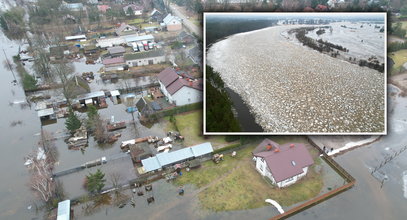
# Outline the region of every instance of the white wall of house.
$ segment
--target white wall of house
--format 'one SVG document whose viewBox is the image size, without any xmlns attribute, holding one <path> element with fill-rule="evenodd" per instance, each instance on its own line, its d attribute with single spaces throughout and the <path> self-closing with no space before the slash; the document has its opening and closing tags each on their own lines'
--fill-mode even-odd
<svg viewBox="0 0 407 220">
<path fill-rule="evenodd" d="M 165 62 L 165 56 L 161 56 L 159 57 L 154 57 L 146 58 L 131 60 L 127 60 L 126 62 L 128 66 L 133 67 L 140 66 L 144 66 L 154 64 L 158 64 L 164 62 Z"/>
<path fill-rule="evenodd" d="M 202 102 L 202 91 L 185 86 L 182 87 L 182 88 L 172 95 L 168 92 L 163 84 L 159 81 L 160 87 L 160 88 L 163 93 L 168 99 L 169 102 L 174 104 L 178 106 L 195 103 L 200 102 Z"/>
<path fill-rule="evenodd" d="M 202 102 L 202 91 L 186 86 L 184 86 L 170 97 L 172 98 L 174 104 L 178 106 L 180 106 L 194 103 L 201 102 Z"/>
<path fill-rule="evenodd" d="M 266 176 L 267 177 L 271 180 L 273 184 L 275 184 L 279 187 L 286 187 L 293 184 L 306 175 L 308 170 L 308 167 L 303 168 L 303 172 L 300 174 L 288 179 L 282 181 L 277 183 L 276 182 L 273 177 L 270 171 L 264 158 L 260 157 L 255 157 L 256 165 L 256 169 L 262 176 Z"/>
</svg>

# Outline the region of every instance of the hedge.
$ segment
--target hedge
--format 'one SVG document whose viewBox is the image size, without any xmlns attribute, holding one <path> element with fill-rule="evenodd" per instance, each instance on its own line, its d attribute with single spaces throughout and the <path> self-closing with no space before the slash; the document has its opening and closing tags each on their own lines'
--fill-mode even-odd
<svg viewBox="0 0 407 220">
<path fill-rule="evenodd" d="M 180 106 L 165 110 L 155 113 L 152 114 L 148 116 L 151 119 L 156 119 L 164 117 L 182 113 L 194 110 L 202 109 L 202 102 L 198 102 L 200 103 L 196 103 Z"/>
<path fill-rule="evenodd" d="M 217 149 L 213 151 L 214 154 L 219 153 L 230 150 L 240 147 L 242 145 L 239 143 L 235 144 L 233 144 L 226 146 L 222 148 Z"/>
</svg>

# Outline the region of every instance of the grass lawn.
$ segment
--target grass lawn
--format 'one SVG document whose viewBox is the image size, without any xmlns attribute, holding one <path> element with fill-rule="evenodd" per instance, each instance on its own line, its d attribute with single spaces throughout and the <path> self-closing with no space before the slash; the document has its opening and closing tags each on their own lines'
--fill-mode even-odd
<svg viewBox="0 0 407 220">
<path fill-rule="evenodd" d="M 190 146 L 206 142 L 211 142 L 214 147 L 227 144 L 223 136 L 203 136 L 202 133 L 202 110 L 193 111 L 176 115 L 176 123 L 180 133 L 186 138 L 184 142 L 185 146 Z M 166 131 L 172 131 L 176 129 L 169 121 L 169 117 L 164 117 L 167 123 L 166 127 Z"/>
<path fill-rule="evenodd" d="M 266 206 L 265 199 L 272 199 L 277 201 L 283 206 L 288 206 L 311 199 L 319 194 L 323 186 L 323 180 L 322 176 L 314 171 L 314 167 L 310 167 L 307 176 L 303 178 L 296 183 L 286 188 L 279 189 L 278 187 L 272 185 L 269 180 L 264 179 L 255 169 L 254 163 L 252 160 L 251 152 L 256 146 L 258 142 L 251 144 L 247 147 L 237 152 L 237 157 L 233 158 L 229 155 L 225 155 L 225 160 L 216 165 L 211 161 L 207 161 L 203 163 L 201 168 L 187 172 L 183 172 L 183 175 L 175 180 L 175 184 L 180 185 L 189 184 L 193 184 L 202 190 L 198 194 L 199 200 L 202 207 L 214 211 L 221 211 L 251 209 Z M 290 141 L 288 136 L 283 138 L 272 138 L 280 144 Z M 302 137 L 291 137 L 291 142 L 302 142 L 307 141 Z M 317 156 L 317 151 L 310 147 L 310 152 L 314 158 Z M 317 158 L 315 164 L 319 164 L 319 158 Z"/>
<path fill-rule="evenodd" d="M 390 53 L 390 55 L 389 55 L 393 60 L 395 63 L 393 67 L 394 69 L 398 70 L 403 64 L 407 62 L 407 49 L 403 49 L 405 50 L 401 50 L 394 52 Z"/>
<path fill-rule="evenodd" d="M 159 27 L 160 26 L 157 22 L 153 22 L 151 23 L 145 23 L 141 24 L 142 29 L 143 28 L 148 27 Z"/>
</svg>

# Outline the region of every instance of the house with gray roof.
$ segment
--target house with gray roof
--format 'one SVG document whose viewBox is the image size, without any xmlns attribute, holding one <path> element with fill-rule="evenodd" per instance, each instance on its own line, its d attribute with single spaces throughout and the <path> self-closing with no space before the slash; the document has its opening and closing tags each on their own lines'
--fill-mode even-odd
<svg viewBox="0 0 407 220">
<path fill-rule="evenodd" d="M 133 26 L 125 23 L 121 23 L 119 27 L 117 28 L 115 32 L 117 35 L 118 36 L 122 36 L 127 35 L 134 34 L 138 33 L 138 28 L 134 26 Z"/>
<path fill-rule="evenodd" d="M 178 106 L 200 102 L 202 102 L 202 96 L 203 84 L 201 79 L 195 79 L 185 78 L 177 74 L 173 68 L 167 68 L 160 72 L 158 76 L 160 88 L 163 93 L 167 98 L 169 102 Z"/>
<path fill-rule="evenodd" d="M 150 172 L 158 170 L 186 161 L 198 158 L 209 156 L 212 154 L 213 150 L 212 146 L 210 142 L 206 142 L 201 144 L 181 149 L 176 151 L 170 152 L 166 152 L 160 153 L 152 157 L 142 160 L 141 161 L 145 172 Z"/>
<path fill-rule="evenodd" d="M 117 46 L 115 47 L 111 47 L 107 49 L 111 57 L 116 57 L 123 56 L 123 55 L 125 52 L 126 51 L 124 47 L 122 46 Z"/>
<path fill-rule="evenodd" d="M 165 62 L 165 54 L 164 50 L 160 49 L 155 49 L 157 50 L 151 50 L 143 52 L 134 53 L 128 54 L 124 54 L 124 58 L 126 62 L 126 63 L 129 67 L 133 67 L 150 65 L 157 64 Z"/>
<path fill-rule="evenodd" d="M 268 139 L 264 139 L 256 148 L 252 153 L 254 157 L 253 160 L 256 161 L 256 169 L 261 175 L 270 179 L 272 183 L 276 185 L 280 188 L 289 186 L 295 183 L 307 174 L 309 167 L 314 164 L 314 161 L 306 147 L 303 143 L 288 143 L 280 145 Z"/>
<path fill-rule="evenodd" d="M 162 27 L 166 27 L 167 31 L 178 31 L 182 29 L 182 23 L 180 18 L 176 16 L 171 15 L 173 14 L 168 14 L 163 20 L 163 22 L 161 24 Z"/>
</svg>

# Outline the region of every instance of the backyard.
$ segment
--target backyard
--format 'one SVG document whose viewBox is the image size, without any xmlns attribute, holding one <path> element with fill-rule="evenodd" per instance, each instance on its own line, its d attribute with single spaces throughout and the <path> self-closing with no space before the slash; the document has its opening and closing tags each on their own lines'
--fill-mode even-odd
<svg viewBox="0 0 407 220">
<path fill-rule="evenodd" d="M 178 130 L 181 134 L 181 135 L 185 137 L 185 141 L 184 142 L 185 146 L 190 146 L 206 142 L 211 142 L 213 147 L 216 149 L 222 147 L 226 145 L 233 144 L 225 141 L 225 136 L 203 136 L 202 131 L 202 110 L 195 110 L 197 111 L 192 111 L 179 114 L 174 116 L 176 121 L 173 123 L 170 122 L 170 117 L 165 117 L 166 127 L 166 131 L 171 131 Z"/>
<path fill-rule="evenodd" d="M 202 164 L 201 168 L 187 172 L 183 172 L 183 175 L 175 181 L 176 185 L 194 184 L 197 188 L 197 192 L 201 206 L 206 209 L 213 211 L 217 211 L 240 210 L 258 208 L 266 205 L 265 199 L 272 199 L 277 201 L 283 206 L 289 206 L 315 197 L 321 192 L 323 185 L 323 178 L 320 171 L 316 171 L 315 167 L 321 163 L 317 151 L 307 143 L 307 146 L 316 163 L 309 169 L 308 175 L 290 187 L 280 189 L 274 186 L 267 180 L 262 177 L 255 169 L 251 153 L 260 141 L 256 141 L 249 144 L 244 148 L 238 151 L 236 157 L 232 157 L 230 154 L 225 155 L 225 159 L 218 164 L 216 164 L 211 161 L 207 161 Z M 288 141 L 287 138 L 272 138 L 276 141 L 281 144 Z M 306 140 L 302 138 L 296 138 L 290 141 L 306 143 Z"/>
</svg>

